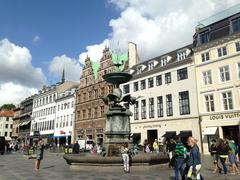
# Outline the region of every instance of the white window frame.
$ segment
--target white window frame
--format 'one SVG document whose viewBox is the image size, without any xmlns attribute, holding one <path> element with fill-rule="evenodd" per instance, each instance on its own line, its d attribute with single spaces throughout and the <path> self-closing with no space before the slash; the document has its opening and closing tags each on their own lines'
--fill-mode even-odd
<svg viewBox="0 0 240 180">
<path fill-rule="evenodd" d="M 150 70 L 154 69 L 154 61 L 152 61 L 148 63 L 148 70 Z"/>
<path fill-rule="evenodd" d="M 232 90 L 226 90 L 228 91 L 223 91 L 219 92 L 221 93 L 221 106 L 223 111 L 227 111 L 235 109 L 234 108 L 234 103 L 233 99 L 234 99 L 233 95 Z M 227 93 L 231 92 L 229 93 L 231 93 L 232 105 L 232 109 L 229 108 L 229 100 L 227 102 L 227 109 L 224 109 L 224 102 L 223 93 Z M 226 99 L 229 99 L 228 95 L 228 94 L 227 95 Z"/>
<path fill-rule="evenodd" d="M 182 51 L 181 51 L 177 53 L 177 59 L 178 61 L 186 59 L 187 55 L 187 54 L 186 50 Z"/>
<path fill-rule="evenodd" d="M 215 94 L 212 93 L 208 94 L 203 94 L 203 99 L 204 111 L 207 112 L 215 112 L 216 111 L 216 107 L 215 104 L 216 106 L 214 95 Z M 210 98 L 209 97 L 212 96 L 213 96 L 213 100 L 212 101 L 213 101 L 213 105 L 214 111 L 210 110 L 212 109 L 211 106 L 211 102 Z M 208 102 L 209 110 L 210 111 L 207 111 L 207 104 Z M 209 99 L 210 100 L 206 101 L 206 97 L 207 95 Z"/>
<path fill-rule="evenodd" d="M 227 46 L 224 46 L 217 48 L 217 54 L 220 48 L 221 52 L 221 55 L 219 57 L 219 53 L 218 56 L 219 58 L 227 55 L 228 55 L 228 53 Z M 223 54 L 223 48 L 226 48 L 226 54 L 224 56 Z"/>
<path fill-rule="evenodd" d="M 230 66 L 228 65 L 223 65 L 225 66 L 220 66 L 218 69 L 219 73 L 219 82 L 222 83 L 228 82 L 231 81 L 231 76 L 230 71 L 231 73 Z M 229 74 L 229 80 L 226 80 L 226 72 L 230 73 Z M 224 78 L 222 81 L 221 77 L 221 74 L 224 73 Z M 224 68 L 223 70 L 224 70 L 222 73 L 220 69 L 222 68 Z M 228 67 L 228 71 L 225 70 L 225 68 L 225 67 Z"/>
<path fill-rule="evenodd" d="M 210 54 L 208 50 L 207 52 L 205 52 L 201 53 L 201 60 L 203 63 L 209 61 L 210 60 Z M 209 59 L 205 58 L 207 57 L 206 55 L 208 52 L 208 57 Z M 203 58 L 202 57 L 204 57 L 204 61 Z"/>
<path fill-rule="evenodd" d="M 237 74 L 237 79 L 240 80 L 240 62 L 237 62 L 236 67 L 237 65 L 237 72 L 236 70 Z"/>
<path fill-rule="evenodd" d="M 138 74 L 142 73 L 143 69 L 142 65 L 138 65 L 140 66 L 137 66 L 137 74 Z"/>
<path fill-rule="evenodd" d="M 166 56 L 162 58 L 161 59 L 161 66 L 165 66 L 168 62 L 168 57 Z"/>
<path fill-rule="evenodd" d="M 202 73 L 202 84 L 203 86 L 207 86 L 213 84 L 213 80 L 212 76 L 213 78 L 212 71 L 210 70 L 205 70 L 207 71 L 202 71 L 201 75 Z M 210 76 L 209 75 L 205 76 L 204 77 L 204 73 L 207 73 L 210 72 Z M 208 80 L 210 80 L 209 76 L 210 78 L 211 76 L 211 82 Z M 206 76 L 206 80 L 205 78 Z"/>
</svg>

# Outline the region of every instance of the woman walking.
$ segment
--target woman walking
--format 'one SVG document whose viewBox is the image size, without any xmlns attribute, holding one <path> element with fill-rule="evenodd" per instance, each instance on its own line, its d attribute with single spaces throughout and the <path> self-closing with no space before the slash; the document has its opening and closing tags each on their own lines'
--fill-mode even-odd
<svg viewBox="0 0 240 180">
<path fill-rule="evenodd" d="M 36 156 L 35 167 L 35 171 L 38 171 L 40 167 L 40 163 L 43 158 L 44 146 L 44 141 L 43 143 L 42 139 L 39 139 L 38 143 L 37 141 L 36 150 Z"/>
<path fill-rule="evenodd" d="M 197 140 L 195 138 L 191 137 L 189 137 L 188 140 L 188 144 L 191 148 L 190 153 L 190 157 L 189 162 L 190 160 L 190 166 L 187 176 L 187 178 L 192 179 L 200 180 L 201 178 L 200 172 L 201 166 L 201 155 L 199 149 L 199 147 L 197 145 Z"/>
<path fill-rule="evenodd" d="M 125 173 L 129 173 L 130 172 L 129 165 L 129 158 L 128 151 L 129 153 L 128 145 L 126 142 L 121 148 L 122 160 L 123 158 L 124 171 Z"/>
</svg>

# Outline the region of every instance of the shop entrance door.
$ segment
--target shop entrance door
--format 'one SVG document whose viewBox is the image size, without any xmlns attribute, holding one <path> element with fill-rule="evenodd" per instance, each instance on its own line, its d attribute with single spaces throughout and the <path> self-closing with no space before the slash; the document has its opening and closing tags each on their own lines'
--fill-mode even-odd
<svg viewBox="0 0 240 180">
<path fill-rule="evenodd" d="M 158 134 L 157 130 L 148 130 L 147 132 L 148 142 L 150 145 L 152 151 L 152 146 L 154 141 L 156 140 L 154 139 L 158 139 Z"/>
<path fill-rule="evenodd" d="M 227 139 L 234 140 L 238 145 L 239 147 L 240 143 L 240 140 L 239 127 L 237 126 L 224 126 L 223 128 L 222 126 L 223 132 L 224 139 L 225 138 L 229 138 Z"/>
</svg>

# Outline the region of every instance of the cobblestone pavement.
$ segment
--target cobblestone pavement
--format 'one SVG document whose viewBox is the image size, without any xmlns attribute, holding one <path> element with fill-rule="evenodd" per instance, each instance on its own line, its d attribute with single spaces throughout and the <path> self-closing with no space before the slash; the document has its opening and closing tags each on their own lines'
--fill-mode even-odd
<svg viewBox="0 0 240 180">
<path fill-rule="evenodd" d="M 40 171 L 36 172 L 34 170 L 34 159 L 28 159 L 20 153 L 16 153 L 8 154 L 0 156 L 0 180 L 52 180 L 56 179 L 60 180 L 65 179 L 100 180 L 118 180 L 122 179 L 127 180 L 170 180 L 174 178 L 173 170 L 169 169 L 167 165 L 163 165 L 152 168 L 147 171 L 133 171 L 129 174 L 125 174 L 122 172 L 117 171 L 107 172 L 101 171 L 101 168 L 90 168 L 92 169 L 87 171 L 81 170 L 77 170 L 69 167 L 66 163 L 61 154 L 51 154 L 46 152 L 44 156 L 44 160 L 42 162 Z M 202 174 L 206 180 L 212 179 L 212 178 L 224 180 L 240 180 L 240 175 L 235 175 L 227 174 L 229 175 L 217 174 L 213 174 L 211 168 L 211 156 L 204 156 L 203 163 Z"/>
</svg>

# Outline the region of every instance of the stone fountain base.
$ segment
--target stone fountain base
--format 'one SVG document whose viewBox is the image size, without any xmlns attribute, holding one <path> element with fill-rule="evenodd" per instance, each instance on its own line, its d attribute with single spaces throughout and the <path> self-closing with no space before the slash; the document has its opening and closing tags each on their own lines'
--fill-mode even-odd
<svg viewBox="0 0 240 180">
<path fill-rule="evenodd" d="M 122 158 L 121 156 L 117 157 L 104 157 L 96 155 L 89 154 L 83 153 L 85 154 L 67 154 L 63 156 L 63 157 L 69 165 L 72 165 L 70 167 L 77 170 L 82 170 L 86 171 L 88 170 L 92 171 L 94 167 L 100 171 L 113 171 L 114 169 L 117 171 L 122 171 L 122 169 L 123 163 Z M 147 171 L 150 167 L 158 165 L 165 164 L 169 162 L 169 158 L 167 154 L 165 153 L 154 154 L 150 153 L 149 154 L 143 153 L 133 156 L 132 157 L 130 162 L 131 166 L 131 170 L 136 170 L 138 169 L 142 171 L 146 170 Z"/>
</svg>

